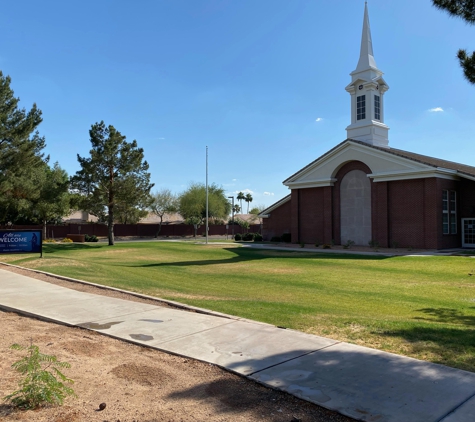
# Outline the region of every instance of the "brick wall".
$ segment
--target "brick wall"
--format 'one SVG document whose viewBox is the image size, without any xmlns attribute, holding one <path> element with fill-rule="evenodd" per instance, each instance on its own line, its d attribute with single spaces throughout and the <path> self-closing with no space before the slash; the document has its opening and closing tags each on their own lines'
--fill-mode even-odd
<svg viewBox="0 0 475 422">
<path fill-rule="evenodd" d="M 270 240 L 274 236 L 280 236 L 284 233 L 291 233 L 291 201 L 287 201 L 287 202 L 275 209 L 270 213 L 270 217 L 263 219 L 263 225 L 262 232 L 264 240 Z"/>
</svg>

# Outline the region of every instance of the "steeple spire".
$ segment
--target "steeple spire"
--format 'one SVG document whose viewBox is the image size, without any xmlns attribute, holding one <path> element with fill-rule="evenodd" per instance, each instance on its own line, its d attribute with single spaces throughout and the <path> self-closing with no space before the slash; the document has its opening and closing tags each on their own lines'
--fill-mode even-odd
<svg viewBox="0 0 475 422">
<path fill-rule="evenodd" d="M 374 58 L 373 51 L 371 34 L 367 3 L 365 1 L 365 6 L 362 35 L 361 42 L 360 56 L 357 67 L 355 71 L 356 72 L 367 70 L 371 68 L 378 69 Z"/>
<path fill-rule="evenodd" d="M 374 58 L 367 3 L 365 3 L 365 7 L 359 60 L 356 69 L 351 73 L 352 81 L 345 89 L 351 96 L 351 123 L 346 129 L 348 138 L 363 141 L 372 145 L 389 148 L 388 143 L 388 132 L 389 128 L 384 123 L 384 94 L 389 88 L 382 76 L 383 72 L 378 69 Z"/>
</svg>

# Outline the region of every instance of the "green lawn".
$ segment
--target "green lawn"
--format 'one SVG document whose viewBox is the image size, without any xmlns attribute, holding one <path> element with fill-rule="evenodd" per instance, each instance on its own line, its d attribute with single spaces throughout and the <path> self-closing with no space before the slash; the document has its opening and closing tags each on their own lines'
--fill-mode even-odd
<svg viewBox="0 0 475 422">
<path fill-rule="evenodd" d="M 287 252 L 255 250 L 234 245 L 198 245 L 187 243 L 144 242 L 140 243 L 121 243 L 111 247 L 101 244 L 84 244 L 44 245 L 44 257 L 19 255 L 1 256 L 2 261 L 164 298 L 239 316 L 448 365 L 475 372 L 475 279 L 467 274 L 475 267 L 475 260 L 469 257 L 396 257 L 341 255 L 301 252 Z"/>
</svg>

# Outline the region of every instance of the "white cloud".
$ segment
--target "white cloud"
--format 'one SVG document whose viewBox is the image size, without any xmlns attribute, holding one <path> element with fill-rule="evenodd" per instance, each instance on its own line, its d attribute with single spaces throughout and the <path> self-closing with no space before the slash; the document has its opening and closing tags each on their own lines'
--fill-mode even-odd
<svg viewBox="0 0 475 422">
<path fill-rule="evenodd" d="M 319 122 L 320 122 L 324 119 L 320 117 L 319 117 L 314 121 Z"/>
<path fill-rule="evenodd" d="M 270 192 L 264 192 L 263 194 L 266 196 L 274 196 L 274 193 Z"/>
<path fill-rule="evenodd" d="M 243 189 L 245 190 L 236 191 L 233 193 L 238 194 L 240 192 L 245 193 L 243 194 L 251 193 L 249 194 L 254 194 L 254 192 L 249 189 Z"/>
<path fill-rule="evenodd" d="M 161 140 L 165 140 L 165 138 L 163 137 L 161 137 L 157 139 Z"/>
<path fill-rule="evenodd" d="M 431 112 L 444 112 L 443 108 L 439 107 L 435 107 L 437 108 L 432 108 L 427 111 Z"/>
<path fill-rule="evenodd" d="M 232 179 L 233 182 L 237 181 L 237 179 Z"/>
</svg>

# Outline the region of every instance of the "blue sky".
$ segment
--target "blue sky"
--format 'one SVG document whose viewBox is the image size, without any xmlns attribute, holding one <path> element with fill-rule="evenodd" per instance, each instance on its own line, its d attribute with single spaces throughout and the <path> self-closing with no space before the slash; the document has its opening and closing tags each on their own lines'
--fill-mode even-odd
<svg viewBox="0 0 475 422">
<path fill-rule="evenodd" d="M 130 141 L 135 139 L 144 150 L 156 190 L 166 187 L 179 194 L 192 182 L 205 182 L 206 145 L 209 149 L 209 181 L 224 187 L 230 196 L 239 191 L 252 192 L 254 205 L 270 205 L 289 193 L 282 181 L 346 138 L 346 127 L 350 121 L 350 95 L 344 90 L 358 61 L 364 6 L 364 0 L 141 0 L 136 2 L 119 0 L 45 1 L 9 2 L 3 10 L 0 69 L 12 78 L 12 87 L 22 106 L 28 109 L 35 101 L 44 114 L 39 132 L 46 137 L 46 152 L 72 176 L 79 168 L 76 155 L 89 155 L 89 126 L 101 120 L 116 127 Z M 455 55 L 459 48 L 475 51 L 475 28 L 434 8 L 429 0 L 370 0 L 368 4 L 375 59 L 390 87 L 385 96 L 385 123 L 390 127 L 389 146 L 475 166 L 475 87 L 465 81 Z"/>
</svg>

